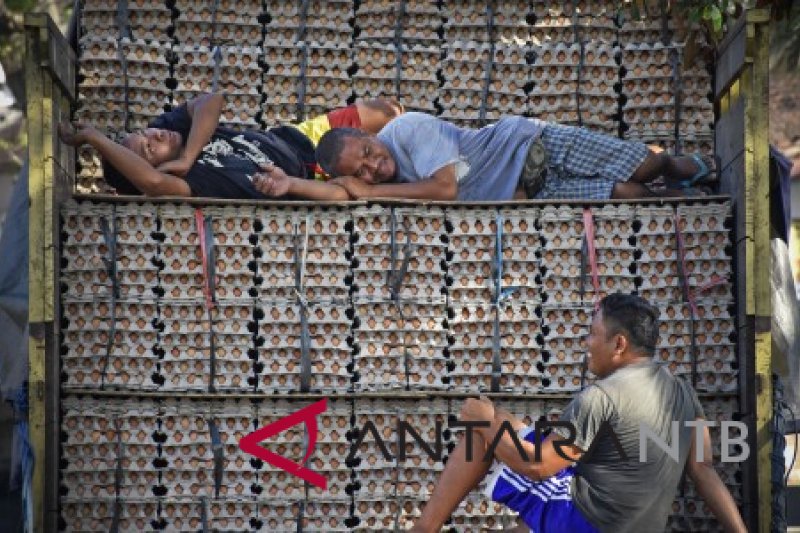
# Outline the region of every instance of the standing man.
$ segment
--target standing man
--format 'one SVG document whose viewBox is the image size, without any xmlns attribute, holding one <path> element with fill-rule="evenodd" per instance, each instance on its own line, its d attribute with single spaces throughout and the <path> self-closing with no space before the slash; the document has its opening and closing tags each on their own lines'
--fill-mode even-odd
<svg viewBox="0 0 800 533">
<path fill-rule="evenodd" d="M 448 460 L 431 497 L 412 531 L 437 533 L 461 500 L 487 476 L 486 494 L 513 509 L 534 532 L 596 532 L 632 533 L 664 531 L 684 468 L 726 532 L 746 532 L 735 502 L 713 467 L 709 432 L 706 426 L 699 435 L 684 423 L 706 418 L 692 387 L 652 361 L 658 337 L 657 311 L 637 295 L 612 294 L 602 300 L 593 320 L 588 341 L 589 368 L 600 378 L 572 400 L 561 416 L 561 421 L 570 423 L 574 431 L 560 427 L 540 444 L 541 462 L 527 461 L 521 457 L 510 434 L 505 431 L 494 450 L 494 465 L 483 457 L 504 423 L 510 423 L 523 439 L 522 446 L 530 458 L 534 458 L 533 430 L 487 399 L 467 399 L 461 410 L 462 422 L 490 421 L 491 425 L 468 431 Z M 671 444 L 671 422 L 678 421 L 679 459 L 676 463 L 664 450 L 648 440 L 645 462 L 640 462 L 639 435 L 641 425 L 650 428 L 665 442 Z M 561 457 L 553 443 L 563 438 L 575 440 L 560 449 L 567 457 Z M 613 434 L 602 429 L 609 424 L 627 459 L 622 458 Z M 702 447 L 702 460 L 696 460 L 697 447 Z"/>
</svg>

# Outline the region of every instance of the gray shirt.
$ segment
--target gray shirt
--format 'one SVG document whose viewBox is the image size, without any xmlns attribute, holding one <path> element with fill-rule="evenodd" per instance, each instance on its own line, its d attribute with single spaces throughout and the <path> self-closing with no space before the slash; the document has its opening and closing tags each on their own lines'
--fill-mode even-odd
<svg viewBox="0 0 800 533">
<path fill-rule="evenodd" d="M 560 419 L 574 424 L 576 431 L 575 445 L 586 452 L 590 449 L 602 423 L 608 421 L 628 459 L 622 460 L 610 436 L 601 434 L 590 453 L 577 463 L 571 489 L 575 504 L 589 521 L 602 531 L 613 531 L 617 533 L 663 531 L 685 466 L 691 441 L 692 428 L 685 426 L 684 422 L 706 417 L 691 386 L 654 362 L 647 362 L 623 367 L 583 391 L 569 404 Z M 646 462 L 640 462 L 639 443 L 640 425 L 645 424 L 668 445 L 672 444 L 671 421 L 679 421 L 678 463 L 648 438 Z M 566 430 L 558 429 L 558 433 L 567 436 Z"/>
<path fill-rule="evenodd" d="M 530 143 L 539 136 L 547 122 L 521 117 L 504 118 L 494 124 L 478 129 L 460 128 L 441 119 L 423 113 L 409 112 L 393 120 L 378 133 L 378 139 L 386 145 L 396 162 L 396 182 L 414 182 L 430 178 L 438 170 L 449 164 L 455 164 L 458 183 L 458 199 L 470 201 L 503 201 L 512 200 Z"/>
</svg>

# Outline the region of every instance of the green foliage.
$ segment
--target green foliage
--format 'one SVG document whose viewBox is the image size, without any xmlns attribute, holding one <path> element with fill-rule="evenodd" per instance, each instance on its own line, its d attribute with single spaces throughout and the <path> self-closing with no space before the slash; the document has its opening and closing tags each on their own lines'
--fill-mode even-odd
<svg viewBox="0 0 800 533">
<path fill-rule="evenodd" d="M 32 10 L 37 4 L 37 0 L 6 0 L 5 3 L 6 8 L 11 12 L 22 13 Z"/>
</svg>

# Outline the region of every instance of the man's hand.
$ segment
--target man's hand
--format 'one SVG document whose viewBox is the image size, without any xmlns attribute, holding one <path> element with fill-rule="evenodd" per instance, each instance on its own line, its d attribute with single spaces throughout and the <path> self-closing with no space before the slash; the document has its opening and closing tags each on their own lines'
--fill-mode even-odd
<svg viewBox="0 0 800 533">
<path fill-rule="evenodd" d="M 77 147 L 89 142 L 91 135 L 97 133 L 97 130 L 91 126 L 81 123 L 77 123 L 75 127 L 71 124 L 67 122 L 63 122 L 59 124 L 59 137 L 62 142 L 70 146 Z"/>
<path fill-rule="evenodd" d="M 330 183 L 343 187 L 349 194 L 351 198 L 358 200 L 370 196 L 373 186 L 358 178 L 351 176 L 343 176 L 331 180 Z"/>
<path fill-rule="evenodd" d="M 273 198 L 285 196 L 289 192 L 290 184 L 290 177 L 280 168 L 271 163 L 262 165 L 262 171 L 254 176 L 253 183 L 256 189 L 265 195 Z"/>
<path fill-rule="evenodd" d="M 462 405 L 460 415 L 460 420 L 473 422 L 474 421 L 479 421 L 492 422 L 495 417 L 495 409 L 492 401 L 485 397 L 481 397 L 480 399 L 468 398 Z"/>
<path fill-rule="evenodd" d="M 195 162 L 188 160 L 184 157 L 180 157 L 174 160 L 165 162 L 158 166 L 157 170 L 164 173 L 180 177 L 185 177 Z"/>
</svg>

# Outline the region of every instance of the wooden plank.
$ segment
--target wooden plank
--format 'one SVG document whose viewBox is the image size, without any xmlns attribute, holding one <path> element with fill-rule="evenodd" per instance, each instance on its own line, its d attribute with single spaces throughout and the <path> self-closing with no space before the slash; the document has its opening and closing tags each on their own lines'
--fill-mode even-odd
<svg viewBox="0 0 800 533">
<path fill-rule="evenodd" d="M 744 162 L 743 157 L 745 149 L 745 133 L 744 129 L 745 115 L 745 104 L 743 98 L 734 98 L 732 94 L 728 101 L 728 110 L 720 116 L 715 127 L 715 140 L 716 154 L 720 157 L 721 169 L 720 178 L 721 192 L 729 195 L 733 198 L 744 198 L 740 194 L 744 180 Z"/>
<path fill-rule="evenodd" d="M 745 17 L 743 15 L 727 35 L 725 39 L 718 49 L 716 60 L 714 93 L 715 97 L 719 97 L 739 76 L 745 65 L 746 37 L 745 24 Z"/>
</svg>

